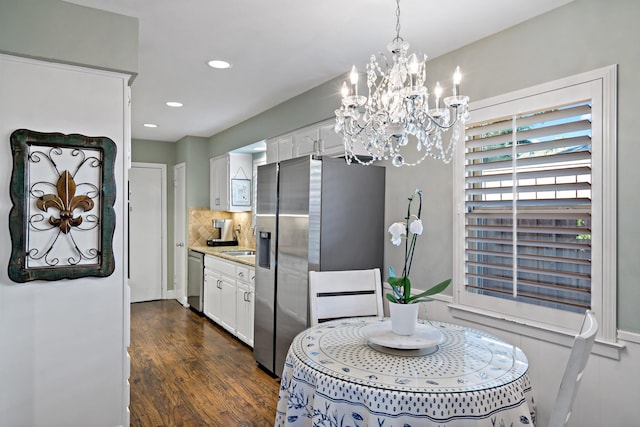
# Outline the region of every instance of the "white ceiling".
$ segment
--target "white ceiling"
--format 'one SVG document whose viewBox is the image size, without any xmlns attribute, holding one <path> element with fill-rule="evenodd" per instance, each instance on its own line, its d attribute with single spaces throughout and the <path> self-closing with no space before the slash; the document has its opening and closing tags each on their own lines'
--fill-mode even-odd
<svg viewBox="0 0 640 427">
<path fill-rule="evenodd" d="M 175 142 L 186 135 L 209 137 L 320 84 L 348 71 L 354 63 L 362 71 L 371 53 L 386 52 L 386 46 L 395 36 L 395 1 L 390 0 L 131 0 L 66 0 L 77 4 L 139 18 L 139 74 L 132 86 L 132 138 Z M 401 4 L 401 37 L 412 44 L 409 52 L 423 52 L 433 58 L 495 33 L 571 1 L 570 0 L 405 0 Z M 206 65 L 213 58 L 224 59 L 234 64 L 229 70 L 216 70 Z M 181 101 L 185 107 L 171 108 L 166 106 L 165 101 Z M 158 128 L 144 128 L 143 123 L 156 123 Z M 339 104 L 339 94 L 336 93 L 336 108 Z"/>
</svg>

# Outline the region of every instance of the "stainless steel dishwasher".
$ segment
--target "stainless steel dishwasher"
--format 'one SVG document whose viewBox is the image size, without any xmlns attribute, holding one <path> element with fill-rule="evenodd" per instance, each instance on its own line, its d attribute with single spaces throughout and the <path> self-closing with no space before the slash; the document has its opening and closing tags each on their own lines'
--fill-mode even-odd
<svg viewBox="0 0 640 427">
<path fill-rule="evenodd" d="M 188 274 L 187 299 L 190 306 L 193 310 L 199 313 L 203 312 L 204 279 L 204 254 L 200 252 L 192 250 L 188 250 Z"/>
</svg>

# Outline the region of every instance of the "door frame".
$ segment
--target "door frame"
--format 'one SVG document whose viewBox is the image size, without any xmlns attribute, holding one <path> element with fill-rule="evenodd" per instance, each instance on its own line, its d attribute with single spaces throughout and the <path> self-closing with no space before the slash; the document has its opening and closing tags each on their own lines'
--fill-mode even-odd
<svg viewBox="0 0 640 427">
<path fill-rule="evenodd" d="M 160 235 L 161 239 L 161 299 L 168 299 L 167 280 L 167 243 L 168 245 L 167 231 L 167 165 L 161 163 L 131 162 L 131 168 L 143 168 L 160 170 L 161 176 L 161 231 Z"/>
<path fill-rule="evenodd" d="M 174 249 L 174 297 L 185 307 L 189 307 L 187 296 L 187 258 L 188 248 L 186 243 L 187 239 L 187 219 L 186 196 L 186 163 L 182 162 L 173 166 L 174 176 Z M 183 170 L 182 174 L 184 178 L 182 184 L 183 188 L 178 188 L 178 181 L 177 177 L 179 168 Z M 182 271 L 182 277 L 177 277 L 180 270 L 177 266 L 178 262 L 181 262 L 183 266 Z M 179 247 L 183 248 L 181 257 L 179 258 L 180 251 Z M 178 224 L 181 217 L 182 219 L 182 224 Z M 178 286 L 178 281 L 181 281 L 181 286 Z M 182 197 L 179 203 L 178 197 Z"/>
</svg>

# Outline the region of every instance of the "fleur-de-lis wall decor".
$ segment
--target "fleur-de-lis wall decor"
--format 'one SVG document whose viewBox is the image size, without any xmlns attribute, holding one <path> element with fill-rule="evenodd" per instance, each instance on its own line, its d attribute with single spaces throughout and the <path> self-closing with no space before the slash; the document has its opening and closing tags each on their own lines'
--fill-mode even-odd
<svg viewBox="0 0 640 427">
<path fill-rule="evenodd" d="M 115 225 L 114 203 L 116 194 L 114 173 L 116 146 L 111 139 L 104 137 L 90 137 L 77 134 L 43 133 L 21 129 L 13 132 L 11 136 L 13 163 L 10 191 L 13 206 L 10 213 L 9 224 L 12 243 L 12 252 L 9 265 L 9 277 L 15 281 L 74 279 L 87 276 L 109 276 L 114 270 L 114 258 L 112 250 L 112 241 Z"/>
<path fill-rule="evenodd" d="M 72 226 L 79 226 L 84 218 L 80 215 L 74 217 L 74 211 L 77 209 L 87 212 L 92 210 L 94 206 L 94 202 L 86 195 L 75 195 L 76 189 L 76 185 L 71 174 L 66 170 L 62 172 L 56 184 L 57 194 L 46 194 L 38 198 L 36 204 L 39 209 L 46 212 L 51 208 L 57 209 L 59 213 L 59 217 L 52 215 L 49 218 L 48 222 L 52 225 L 60 228 L 63 233 L 67 234 L 70 230 Z"/>
</svg>

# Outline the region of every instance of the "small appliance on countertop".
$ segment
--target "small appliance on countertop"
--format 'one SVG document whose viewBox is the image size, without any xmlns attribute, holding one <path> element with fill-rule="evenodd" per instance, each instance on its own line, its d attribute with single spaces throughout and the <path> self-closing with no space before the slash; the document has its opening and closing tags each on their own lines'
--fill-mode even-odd
<svg viewBox="0 0 640 427">
<path fill-rule="evenodd" d="M 233 226 L 233 221 L 230 219 L 212 219 L 212 226 L 216 231 L 217 238 L 210 239 L 206 241 L 207 246 L 237 246 L 238 242 L 234 235 Z"/>
<path fill-rule="evenodd" d="M 206 245 L 210 247 L 221 246 L 237 246 L 239 241 L 235 240 L 230 240 L 232 241 L 217 239 L 210 239 L 206 241 Z"/>
</svg>

